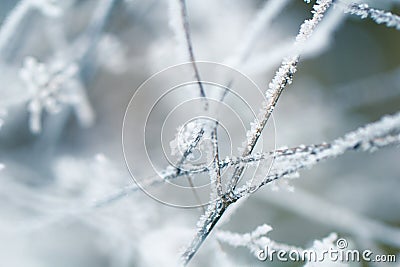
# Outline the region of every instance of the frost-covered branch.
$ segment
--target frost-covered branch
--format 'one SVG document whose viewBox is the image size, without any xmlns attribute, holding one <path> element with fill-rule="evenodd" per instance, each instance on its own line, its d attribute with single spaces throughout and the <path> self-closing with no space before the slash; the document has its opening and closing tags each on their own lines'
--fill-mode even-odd
<svg viewBox="0 0 400 267">
<path fill-rule="evenodd" d="M 350 4 L 345 7 L 345 12 L 348 13 L 359 16 L 361 19 L 370 18 L 378 24 L 384 24 L 388 27 L 393 27 L 397 29 L 398 30 L 400 30 L 400 18 L 399 16 L 386 11 L 371 8 L 366 4 Z"/>
<path fill-rule="evenodd" d="M 280 69 L 278 70 L 267 91 L 267 102 L 264 107 L 264 111 L 259 122 L 259 120 L 252 124 L 252 129 L 248 135 L 248 141 L 242 156 L 250 155 L 258 140 L 276 104 L 279 97 L 286 85 L 291 83 L 301 51 L 297 51 L 294 55 L 284 60 Z M 199 222 L 200 226 L 198 231 L 191 244 L 186 250 L 182 256 L 182 260 L 185 265 L 189 262 L 218 221 L 225 210 L 229 205 L 237 201 L 238 198 L 233 194 L 240 177 L 243 173 L 245 167 L 237 166 L 228 185 L 228 192 L 216 202 L 221 202 L 222 208 L 218 209 L 218 205 L 210 204 L 206 213 Z M 313 16 L 310 20 L 306 20 L 300 27 L 300 31 L 296 38 L 296 44 L 302 44 L 311 36 L 326 11 L 332 3 L 332 0 L 318 0 L 314 7 Z"/>
<path fill-rule="evenodd" d="M 343 137 L 337 139 L 330 143 L 325 143 L 313 145 L 303 145 L 291 148 L 282 148 L 274 151 L 255 154 L 243 157 L 228 157 L 219 161 L 220 169 L 223 169 L 232 166 L 242 165 L 249 166 L 263 160 L 274 158 L 274 165 L 268 176 L 271 177 L 276 176 L 278 171 L 283 171 L 282 174 L 286 172 L 297 164 L 300 164 L 297 168 L 310 167 L 322 160 L 329 158 L 336 157 L 343 154 L 348 151 L 373 151 L 388 146 L 398 145 L 400 142 L 400 112 L 391 116 L 387 116 L 376 122 L 368 124 L 358 129 L 347 134 Z M 177 176 L 170 174 L 163 179 L 175 179 L 181 175 L 185 175 L 188 173 L 203 173 L 211 170 L 207 167 L 201 167 L 193 169 L 189 169 L 182 172 Z M 305 165 L 300 167 L 301 164 Z"/>
<path fill-rule="evenodd" d="M 347 16 L 339 9 L 332 9 L 330 13 L 326 14 L 323 21 L 322 20 L 314 33 L 309 40 L 302 44 L 301 57 L 303 60 L 315 57 L 326 51 L 327 48 L 331 45 L 334 34 L 339 28 Z M 245 63 L 243 67 L 247 72 L 256 73 L 266 72 L 280 63 L 284 57 L 291 54 L 295 48 L 292 40 L 285 40 L 278 45 L 273 47 L 269 50 L 262 53 L 259 53 L 252 57 L 249 61 Z"/>
<path fill-rule="evenodd" d="M 200 247 L 201 245 L 208 236 L 213 228 L 214 228 L 221 217 L 227 209 L 230 204 L 232 204 L 229 199 L 220 198 L 215 201 L 209 204 L 207 208 L 205 213 L 201 217 L 197 224 L 198 230 L 195 236 L 192 241 L 182 254 L 181 259 L 183 265 L 187 265 L 193 257 Z"/>
<path fill-rule="evenodd" d="M 355 131 L 348 133 L 342 138 L 337 139 L 330 144 L 326 143 L 315 145 L 301 146 L 293 148 L 285 148 L 266 153 L 259 153 L 245 157 L 239 157 L 227 158 L 220 161 L 220 169 L 241 164 L 248 165 L 271 157 L 275 158 L 274 165 L 260 186 L 305 168 L 310 168 L 323 160 L 335 157 L 345 153 L 347 151 L 374 151 L 381 148 L 400 144 L 400 113 L 391 116 L 385 117 L 377 122 L 369 124 Z M 85 207 L 67 213 L 56 218 L 51 218 L 41 223 L 41 226 L 60 221 L 69 216 L 74 216 L 107 206 L 135 192 L 141 191 L 137 184 L 125 187 L 110 194 L 91 203 Z M 225 194 L 221 198 L 211 203 L 199 223 L 199 226 L 203 225 L 202 230 L 198 232 L 199 238 L 210 232 L 216 223 L 214 220 L 221 217 L 227 209 L 231 200 Z M 185 175 L 209 172 L 211 170 L 207 167 L 201 167 L 197 169 L 190 170 L 184 170 L 177 175 L 175 168 L 171 167 L 166 169 L 163 173 L 163 179 L 157 176 L 151 177 L 145 180 L 141 187 L 146 188 L 156 186 L 162 184 L 167 179 L 175 179 Z M 243 187 L 237 190 L 236 196 L 241 196 L 239 200 L 245 199 L 254 188 Z M 199 246 L 201 239 L 196 239 L 196 243 L 193 243 L 192 248 Z M 187 251 L 186 255 L 191 255 Z"/>
<path fill-rule="evenodd" d="M 220 169 L 221 170 L 219 157 L 218 138 L 217 132 L 218 124 L 214 129 L 211 135 L 211 138 L 213 150 L 213 166 L 211 171 L 209 172 L 210 176 L 211 183 L 212 189 L 212 193 L 211 200 L 217 197 L 218 195 L 218 197 L 222 196 L 222 190 L 221 173 Z"/>
<path fill-rule="evenodd" d="M 290 253 L 294 253 L 298 255 L 299 259 L 307 262 L 304 266 L 313 266 L 318 259 L 320 265 L 324 263 L 324 266 L 331 266 L 332 263 L 329 258 L 324 258 L 323 255 L 324 251 L 337 248 L 336 244 L 334 243 L 338 237 L 336 233 L 332 233 L 321 240 L 314 240 L 313 245 L 310 247 L 305 249 L 273 241 L 266 235 L 272 230 L 271 226 L 265 224 L 258 227 L 250 233 L 240 234 L 227 231 L 219 231 L 216 233 L 216 237 L 219 241 L 235 247 L 245 247 L 249 249 L 259 260 L 266 260 L 268 257 L 272 261 L 274 257 L 273 254 L 279 251 L 284 251 L 286 255 Z M 343 267 L 348 265 L 339 265 Z"/>
<path fill-rule="evenodd" d="M 280 159 L 279 157 L 275 159 L 273 167 L 261 183 L 254 186 L 244 186 L 236 190 L 234 194 L 236 198 L 232 198 L 229 192 L 216 202 L 219 206 L 213 203 L 209 205 L 207 212 L 198 223 L 202 226 L 189 247 L 183 256 L 183 262 L 186 263 L 193 257 L 201 243 L 205 240 L 204 235 L 208 235 L 216 224 L 215 220 L 219 220 L 227 207 L 242 197 L 245 197 L 259 188 L 277 179 L 297 172 L 298 170 L 311 167 L 323 160 L 336 157 L 343 154 L 347 151 L 353 150 L 372 151 L 386 146 L 400 143 L 400 113 L 390 116 L 386 116 L 379 121 L 365 126 L 347 134 L 342 138 L 336 140 L 330 144 L 324 144 L 316 146 L 310 146 L 308 147 L 302 146 L 292 151 L 288 150 L 283 153 L 289 153 Z M 220 206 L 225 208 L 216 209 Z"/>
<path fill-rule="evenodd" d="M 245 247 L 249 249 L 257 258 L 260 250 L 264 250 L 266 246 L 273 250 L 284 250 L 286 251 L 295 250 L 300 252 L 304 249 L 276 242 L 270 239 L 267 235 L 271 230 L 272 232 L 272 227 L 266 224 L 259 226 L 254 230 L 250 233 L 240 234 L 227 231 L 218 230 L 216 233 L 216 238 L 220 241 L 234 247 Z"/>
<path fill-rule="evenodd" d="M 374 123 L 369 124 L 345 135 L 344 137 L 335 140 L 330 144 L 323 144 L 318 146 L 302 147 L 297 152 L 282 158 L 277 157 L 271 170 L 260 184 L 253 187 L 245 188 L 244 186 L 240 191 L 239 195 L 251 192 L 275 180 L 290 174 L 292 174 L 303 168 L 309 168 L 321 161 L 341 155 L 348 151 L 354 150 L 369 151 L 374 151 L 380 148 L 390 145 L 396 145 L 400 143 L 400 112 L 390 116 L 386 116 Z"/>
<path fill-rule="evenodd" d="M 271 115 L 284 88 L 288 85 L 292 83 L 293 76 L 296 71 L 296 67 L 299 60 L 302 45 L 311 37 L 316 27 L 323 17 L 328 8 L 332 4 L 332 0 L 320 0 L 313 6 L 313 18 L 304 21 L 300 28 L 299 34 L 296 37 L 295 47 L 299 48 L 294 54 L 283 60 L 281 67 L 278 70 L 269 85 L 269 87 L 266 93 L 267 102 L 263 104 L 262 112 L 257 120 L 251 124 L 251 129 L 247 134 L 248 139 L 244 148 L 243 157 L 251 154 L 265 126 Z M 244 170 L 244 167 L 237 167 L 235 170 L 231 180 L 229 183 L 229 189 L 234 190 Z"/>
</svg>

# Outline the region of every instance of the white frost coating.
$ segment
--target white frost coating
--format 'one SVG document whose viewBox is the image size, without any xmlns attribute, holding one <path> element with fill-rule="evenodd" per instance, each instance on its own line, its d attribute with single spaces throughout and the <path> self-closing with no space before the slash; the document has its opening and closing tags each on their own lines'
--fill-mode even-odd
<svg viewBox="0 0 400 267">
<path fill-rule="evenodd" d="M 393 27 L 397 29 L 398 30 L 400 30 L 400 17 L 397 15 L 385 11 L 372 8 L 371 8 L 366 4 L 350 4 L 345 8 L 345 12 L 355 15 L 359 16 L 362 20 L 369 17 L 373 20 L 378 24 L 384 24 L 388 27 Z"/>
<path fill-rule="evenodd" d="M 399 112 L 391 116 L 386 116 L 374 123 L 369 124 L 345 135 L 344 137 L 337 139 L 330 144 L 323 144 L 315 146 L 308 146 L 296 148 L 290 154 L 290 150 L 277 150 L 285 152 L 281 156 L 279 152 L 276 154 L 274 164 L 271 170 L 265 178 L 263 182 L 257 186 L 258 188 L 274 180 L 294 173 L 303 168 L 308 168 L 323 160 L 336 157 L 343 154 L 349 150 L 355 150 L 374 151 L 382 147 L 392 144 L 400 143 L 400 112 Z"/>
<path fill-rule="evenodd" d="M 332 261 L 327 255 L 326 251 L 335 250 L 337 250 L 336 241 L 338 237 L 336 233 L 331 233 L 330 235 L 321 240 L 316 240 L 313 242 L 313 246 L 307 249 L 307 251 L 312 251 L 316 253 L 316 261 L 312 259 L 308 259 L 308 262 L 303 266 L 306 267 L 318 267 L 322 266 L 337 267 L 342 267 L 349 266 L 348 264 L 340 261 L 340 259 L 335 261 Z M 321 260 L 319 259 L 323 259 L 323 261 Z"/>
<path fill-rule="evenodd" d="M 337 31 L 344 20 L 346 16 L 340 9 L 332 9 L 330 13 L 326 14 L 323 21 L 319 25 L 312 36 L 306 42 L 301 45 L 301 54 L 302 60 L 315 57 L 326 51 L 332 43 L 332 38 L 335 31 Z M 269 51 L 259 53 L 253 57 L 244 65 L 244 69 L 249 72 L 254 74 L 266 72 L 281 62 L 284 57 L 291 53 L 295 49 L 291 40 L 286 40 L 281 43 Z"/>
<path fill-rule="evenodd" d="M 267 101 L 264 105 L 261 112 L 258 116 L 258 118 L 252 125 L 250 132 L 247 133 L 247 141 L 244 150 L 244 156 L 250 153 L 262 131 L 266 123 L 273 111 L 277 101 L 282 91 L 287 85 L 292 83 L 293 76 L 297 69 L 296 68 L 303 45 L 311 36 L 319 22 L 323 19 L 324 14 L 332 3 L 332 0 L 318 0 L 313 7 L 313 16 L 310 20 L 305 20 L 301 26 L 294 45 L 295 49 L 294 54 L 284 59 L 280 67 L 272 80 L 269 84 L 269 87 L 266 92 Z"/>
<path fill-rule="evenodd" d="M 249 233 L 242 234 L 234 233 L 227 231 L 218 231 L 216 234 L 216 238 L 220 241 L 234 247 L 245 247 L 249 249 L 257 257 L 260 250 L 264 250 L 267 245 L 271 252 L 272 250 L 297 251 L 301 253 L 303 249 L 298 247 L 276 242 L 267 237 L 268 233 L 272 231 L 272 227 L 266 224 L 263 224 L 255 229 L 253 232 Z"/>
<path fill-rule="evenodd" d="M 265 251 L 265 248 L 268 247 L 269 252 L 275 251 L 285 251 L 288 253 L 295 252 L 307 262 L 304 266 L 306 267 L 323 266 L 330 266 L 334 267 L 345 266 L 349 266 L 339 261 L 332 262 L 325 254 L 324 261 L 318 261 L 318 259 L 323 259 L 323 254 L 331 249 L 337 249 L 335 242 L 338 238 L 336 233 L 332 233 L 321 240 L 315 240 L 312 247 L 306 249 L 307 253 L 302 253 L 306 251 L 302 248 L 276 242 L 267 237 L 267 234 L 272 230 L 271 226 L 265 224 L 258 227 L 251 233 L 240 234 L 227 231 L 219 231 L 216 233 L 216 237 L 219 241 L 235 247 L 246 247 L 257 257 L 260 251 Z M 317 256 L 316 261 L 313 257 L 316 253 Z M 272 258 L 271 253 L 268 257 Z M 307 259 L 309 255 L 311 258 Z"/>
<path fill-rule="evenodd" d="M 210 127 L 206 126 L 209 124 L 204 120 L 199 119 L 190 122 L 177 128 L 177 132 L 174 139 L 170 141 L 171 155 L 175 156 L 178 155 L 180 156 L 192 146 L 196 143 L 195 146 L 199 142 L 198 138 L 205 139 L 211 139 L 211 134 Z M 189 160 L 194 156 L 190 153 L 187 157 Z"/>
<path fill-rule="evenodd" d="M 252 253 L 257 254 L 258 251 L 267 245 L 271 243 L 271 240 L 266 236 L 272 229 L 272 227 L 266 224 L 263 224 L 255 229 L 253 232 L 249 233 L 242 234 L 234 233 L 227 231 L 218 231 L 216 234 L 216 238 L 220 241 L 228 244 L 234 247 L 247 247 Z"/>
<path fill-rule="evenodd" d="M 172 166 L 168 166 L 165 170 L 161 171 L 160 175 L 158 175 L 162 178 L 160 179 L 167 179 L 172 176 L 176 174 L 177 170 L 177 169 Z"/>
<path fill-rule="evenodd" d="M 274 158 L 274 164 L 267 176 L 267 180 L 263 177 L 255 180 L 264 180 L 264 183 L 283 177 L 288 178 L 297 178 L 299 174 L 297 172 L 298 170 L 306 167 L 310 167 L 322 160 L 338 156 L 350 150 L 356 150 L 373 151 L 389 145 L 395 145 L 400 143 L 400 112 L 391 116 L 387 116 L 376 122 L 368 124 L 355 131 L 348 133 L 344 137 L 336 139 L 331 143 L 325 143 L 313 145 L 302 145 L 292 148 L 282 147 L 274 151 L 261 153 L 255 153 L 251 155 L 240 157 L 227 157 L 219 161 L 220 168 L 223 169 L 233 166 L 258 166 L 257 162 Z M 209 167 L 203 167 L 189 170 L 194 174 L 210 171 Z M 167 179 L 172 179 L 177 178 L 175 168 L 171 167 L 165 172 L 172 174 Z M 243 186 L 243 190 L 250 187 Z M 239 188 L 237 191 L 242 192 Z"/>
</svg>

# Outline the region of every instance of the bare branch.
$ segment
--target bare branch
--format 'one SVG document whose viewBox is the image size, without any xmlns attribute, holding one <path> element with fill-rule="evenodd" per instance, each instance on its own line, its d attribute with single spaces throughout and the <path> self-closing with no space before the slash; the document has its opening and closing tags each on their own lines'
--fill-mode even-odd
<svg viewBox="0 0 400 267">
<path fill-rule="evenodd" d="M 194 71 L 195 77 L 198 83 L 201 97 L 206 100 L 205 109 L 207 109 L 208 105 L 204 88 L 201 82 L 201 79 L 199 71 L 196 62 L 194 54 L 192 42 L 191 38 L 190 27 L 188 19 L 187 11 L 186 2 L 185 0 L 179 0 L 181 10 L 181 14 L 182 24 L 185 36 L 186 44 L 189 55 L 189 58 L 192 65 Z"/>
</svg>

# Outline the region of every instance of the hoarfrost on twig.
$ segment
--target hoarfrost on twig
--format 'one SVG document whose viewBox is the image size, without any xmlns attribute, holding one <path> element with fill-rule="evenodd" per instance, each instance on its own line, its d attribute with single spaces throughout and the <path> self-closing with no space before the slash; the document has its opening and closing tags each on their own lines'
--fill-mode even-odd
<svg viewBox="0 0 400 267">
<path fill-rule="evenodd" d="M 388 27 L 393 27 L 397 30 L 400 30 L 400 18 L 399 16 L 386 11 L 371 8 L 366 4 L 359 4 L 356 3 L 348 5 L 345 8 L 345 12 L 355 15 L 359 16 L 362 20 L 369 17 L 378 24 L 384 24 Z"/>
</svg>

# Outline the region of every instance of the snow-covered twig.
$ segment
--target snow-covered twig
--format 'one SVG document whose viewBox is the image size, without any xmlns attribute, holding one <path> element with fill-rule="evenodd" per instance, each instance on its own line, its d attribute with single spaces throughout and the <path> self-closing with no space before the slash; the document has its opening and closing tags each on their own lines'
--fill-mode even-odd
<svg viewBox="0 0 400 267">
<path fill-rule="evenodd" d="M 244 156 L 250 155 L 258 140 L 276 104 L 279 97 L 286 85 L 291 83 L 299 57 L 300 50 L 297 53 L 284 60 L 280 69 L 278 70 L 267 91 L 267 101 L 260 121 L 258 120 L 254 123 L 247 142 L 243 155 Z M 189 246 L 183 254 L 182 259 L 183 264 L 186 265 L 196 253 L 202 243 L 219 220 L 228 206 L 235 202 L 239 198 L 235 197 L 234 191 L 241 175 L 244 171 L 244 167 L 238 166 L 235 170 L 233 175 L 228 185 L 228 192 L 214 203 L 210 204 L 206 213 L 199 222 L 200 226 L 198 232 Z M 333 0 L 318 0 L 314 6 L 313 17 L 309 20 L 304 21 L 300 28 L 300 31 L 296 38 L 296 44 L 302 44 L 311 36 L 316 27 L 331 4 Z"/>
<path fill-rule="evenodd" d="M 323 21 L 322 20 L 314 33 L 309 40 L 302 44 L 301 51 L 301 57 L 303 61 L 307 59 L 315 57 L 325 52 L 332 43 L 334 34 L 345 20 L 346 16 L 340 9 L 332 9 L 330 13 L 326 14 Z M 273 47 L 268 51 L 254 55 L 249 61 L 245 63 L 243 67 L 247 72 L 256 73 L 266 72 L 280 63 L 284 57 L 291 54 L 295 48 L 292 40 L 285 40 L 278 45 Z"/>
<path fill-rule="evenodd" d="M 250 164 L 267 158 L 274 157 L 276 162 L 281 170 L 274 166 L 261 186 L 266 184 L 271 181 L 277 179 L 306 167 L 311 167 L 324 159 L 331 158 L 352 150 L 361 151 L 372 151 L 382 148 L 386 146 L 400 144 L 400 112 L 392 116 L 386 117 L 377 122 L 369 124 L 355 131 L 349 133 L 342 138 L 337 139 L 330 144 L 326 143 L 318 145 L 299 146 L 295 148 L 279 149 L 275 151 L 266 153 L 260 153 L 246 157 L 238 158 L 228 158 L 220 161 L 220 169 L 239 164 Z M 116 191 L 87 205 L 87 207 L 74 210 L 58 217 L 45 220 L 39 225 L 46 225 L 60 221 L 70 216 L 74 216 L 107 206 L 118 201 L 131 194 L 141 189 L 136 185 L 131 185 Z M 227 210 L 227 206 L 231 207 L 225 195 L 221 198 L 212 202 L 209 206 L 206 212 L 202 217 L 202 223 L 207 222 L 207 224 L 202 231 L 198 233 L 199 237 L 210 231 L 216 222 L 214 222 L 215 218 L 219 218 Z M 176 168 L 170 168 L 164 172 L 164 180 L 157 176 L 146 179 L 141 185 L 142 189 L 155 186 L 162 184 L 167 179 L 174 179 L 186 175 L 206 172 L 211 170 L 205 167 L 194 170 L 186 170 L 176 175 Z M 246 187 L 238 190 L 237 195 L 241 195 L 240 201 L 248 196 L 248 192 L 252 190 Z M 378 229 L 385 229 L 381 227 Z"/>
<path fill-rule="evenodd" d="M 282 64 L 272 80 L 266 93 L 267 100 L 258 119 L 254 123 L 253 121 L 251 129 L 247 134 L 248 138 L 244 149 L 243 156 L 251 154 L 265 126 L 271 115 L 284 88 L 288 85 L 292 83 L 293 76 L 297 69 L 296 68 L 301 51 L 302 46 L 312 35 L 316 27 L 322 19 L 327 10 L 332 3 L 332 0 L 320 0 L 313 6 L 313 18 L 304 21 L 300 28 L 299 34 L 296 37 L 295 47 L 299 48 L 294 54 L 283 60 Z M 234 172 L 232 178 L 229 182 L 229 186 L 230 190 L 234 190 L 244 170 L 244 167 L 237 167 Z"/>
<path fill-rule="evenodd" d="M 366 4 L 360 4 L 352 3 L 354 4 L 347 5 L 345 8 L 345 12 L 348 13 L 359 16 L 362 20 L 369 17 L 378 24 L 384 24 L 388 27 L 393 27 L 398 30 L 400 30 L 400 18 L 399 16 L 383 10 L 379 10 L 377 9 L 371 8 Z"/>
<path fill-rule="evenodd" d="M 336 263 L 334 263 L 329 259 L 322 257 L 325 250 L 334 249 L 338 247 L 334 243 L 338 237 L 336 233 L 332 233 L 321 240 L 314 240 L 313 245 L 310 247 L 305 249 L 273 241 L 266 235 L 272 230 L 271 226 L 265 224 L 258 227 L 250 233 L 240 234 L 227 231 L 219 231 L 216 233 L 216 237 L 219 241 L 235 247 L 246 247 L 260 260 L 265 260 L 268 258 L 272 261 L 274 257 L 273 253 L 280 251 L 284 251 L 285 253 L 294 253 L 299 256 L 299 260 L 306 261 L 306 266 L 314 266 L 314 264 L 318 259 L 320 266 L 322 262 L 327 266 L 331 266 L 332 263 L 336 266 Z M 339 266 L 345 266 L 344 264 Z"/>
<path fill-rule="evenodd" d="M 212 191 L 212 195 L 211 200 L 218 196 L 218 197 L 222 196 L 222 191 L 221 172 L 219 156 L 218 140 L 217 129 L 219 127 L 215 126 L 213 131 L 211 135 L 211 138 L 213 150 L 213 166 L 211 171 L 210 172 Z"/>
<path fill-rule="evenodd" d="M 249 249 L 251 253 L 253 253 L 257 257 L 260 250 L 264 250 L 266 246 L 274 250 L 283 250 L 287 251 L 294 250 L 300 252 L 304 249 L 276 242 L 270 239 L 267 235 L 271 230 L 272 232 L 272 227 L 266 224 L 263 224 L 250 233 L 240 234 L 227 231 L 218 230 L 216 233 L 217 240 L 230 245 L 234 247 L 245 247 Z"/>
<path fill-rule="evenodd" d="M 399 112 L 391 116 L 386 116 L 377 122 L 369 124 L 354 131 L 347 134 L 342 138 L 337 139 L 330 144 L 309 148 L 305 147 L 300 153 L 294 153 L 293 155 L 276 159 L 272 168 L 261 183 L 250 188 L 243 188 L 239 190 L 238 195 L 246 194 L 252 192 L 257 189 L 272 181 L 296 172 L 301 169 L 311 167 L 323 160 L 336 157 L 343 154 L 348 151 L 352 150 L 373 151 L 386 146 L 400 143 L 400 112 Z"/>
</svg>

